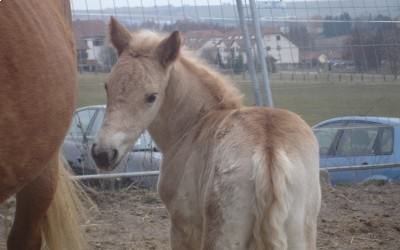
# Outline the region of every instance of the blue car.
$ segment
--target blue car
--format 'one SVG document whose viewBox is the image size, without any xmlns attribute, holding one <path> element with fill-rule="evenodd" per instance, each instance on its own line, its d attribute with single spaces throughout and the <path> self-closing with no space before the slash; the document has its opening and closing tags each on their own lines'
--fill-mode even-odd
<svg viewBox="0 0 400 250">
<path fill-rule="evenodd" d="M 376 180 L 400 182 L 400 118 L 357 116 L 349 116 L 330 119 L 319 123 L 314 126 L 313 130 L 320 144 L 320 168 L 328 171 L 332 184 L 345 183 L 357 183 L 372 180 Z"/>
</svg>

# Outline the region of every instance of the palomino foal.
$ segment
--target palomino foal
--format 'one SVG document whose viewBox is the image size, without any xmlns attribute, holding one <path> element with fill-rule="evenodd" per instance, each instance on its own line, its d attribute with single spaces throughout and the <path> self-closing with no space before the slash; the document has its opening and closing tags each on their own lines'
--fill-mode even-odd
<svg viewBox="0 0 400 250">
<path fill-rule="evenodd" d="M 181 50 L 180 34 L 176 31 L 164 40 L 155 34 L 147 32 L 130 33 L 112 18 L 110 26 L 111 41 L 119 53 L 119 58 L 106 84 L 107 104 L 106 116 L 100 133 L 92 149 L 93 156 L 99 168 L 110 169 L 117 165 L 139 135 L 147 128 L 164 155 L 159 182 L 159 193 L 169 212 L 171 220 L 171 245 L 173 250 L 202 249 L 285 249 L 308 250 L 316 249 L 316 231 L 320 202 L 319 168 L 318 145 L 309 126 L 298 116 L 285 110 L 242 106 L 239 92 L 217 73 L 190 57 L 187 52 Z"/>
</svg>

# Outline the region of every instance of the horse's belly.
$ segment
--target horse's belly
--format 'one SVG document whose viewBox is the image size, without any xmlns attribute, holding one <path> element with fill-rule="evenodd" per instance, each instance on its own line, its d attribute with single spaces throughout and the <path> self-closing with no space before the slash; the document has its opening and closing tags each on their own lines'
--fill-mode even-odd
<svg viewBox="0 0 400 250">
<path fill-rule="evenodd" d="M 0 34 L 5 34 L 0 41 L 0 82 L 2 88 L 0 92 L 0 188 L 11 187 L 20 183 L 25 183 L 38 175 L 61 144 L 69 125 L 75 105 L 76 77 L 76 69 L 72 39 L 71 35 L 64 25 L 60 15 L 44 1 L 6 1 L 0 9 Z"/>
</svg>

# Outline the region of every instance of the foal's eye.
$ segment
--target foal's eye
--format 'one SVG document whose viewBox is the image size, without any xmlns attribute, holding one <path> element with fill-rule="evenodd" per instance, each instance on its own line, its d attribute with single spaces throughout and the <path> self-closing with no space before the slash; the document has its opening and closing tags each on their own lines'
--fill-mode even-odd
<svg viewBox="0 0 400 250">
<path fill-rule="evenodd" d="M 157 97 L 157 94 L 155 93 L 150 94 L 146 95 L 146 102 L 149 103 L 154 103 Z"/>
</svg>

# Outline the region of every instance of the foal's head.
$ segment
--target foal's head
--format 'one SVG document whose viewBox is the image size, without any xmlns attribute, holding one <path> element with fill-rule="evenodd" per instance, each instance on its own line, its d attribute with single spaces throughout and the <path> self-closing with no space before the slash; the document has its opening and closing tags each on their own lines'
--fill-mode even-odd
<svg viewBox="0 0 400 250">
<path fill-rule="evenodd" d="M 110 33 L 111 41 L 118 53 L 119 57 L 117 63 L 113 68 L 108 80 L 105 85 L 107 96 L 107 106 L 105 119 L 97 139 L 92 147 L 92 154 L 98 167 L 105 169 L 113 169 L 118 163 L 141 133 L 146 129 L 155 118 L 163 102 L 169 77 L 170 68 L 179 55 L 181 41 L 179 32 L 175 31 L 169 37 L 162 39 L 152 33 L 147 32 L 131 33 L 117 22 L 115 19 L 111 19 L 110 26 Z"/>
</svg>

